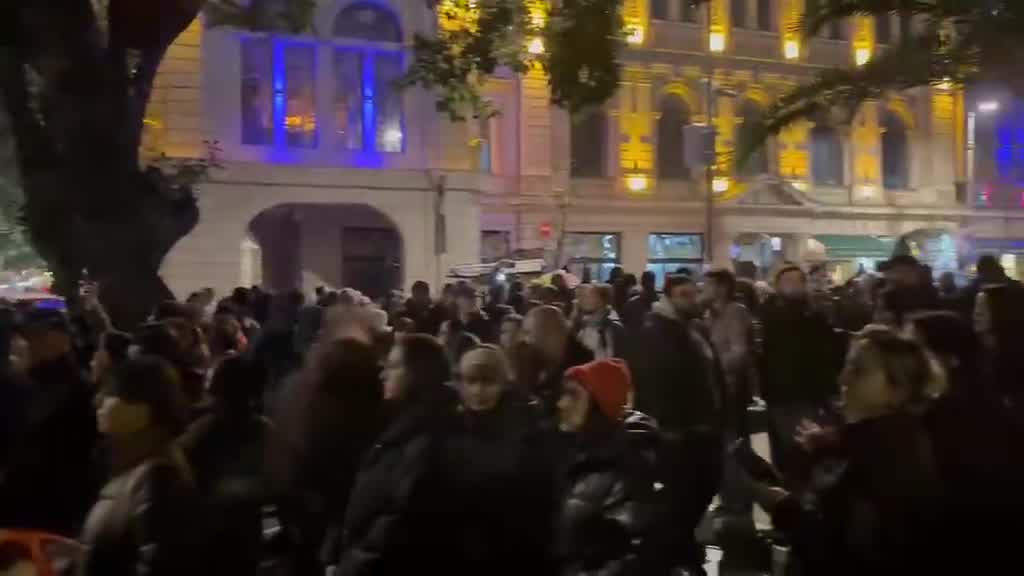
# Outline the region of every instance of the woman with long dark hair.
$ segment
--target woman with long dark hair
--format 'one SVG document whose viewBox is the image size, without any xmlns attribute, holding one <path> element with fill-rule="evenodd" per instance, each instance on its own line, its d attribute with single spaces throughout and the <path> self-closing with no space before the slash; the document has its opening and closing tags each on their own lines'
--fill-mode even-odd
<svg viewBox="0 0 1024 576">
<path fill-rule="evenodd" d="M 101 492 L 87 519 L 80 540 L 88 547 L 81 573 L 85 576 L 138 576 L 152 574 L 196 574 L 201 560 L 199 530 L 202 526 L 190 469 L 173 441 L 187 422 L 187 404 L 182 394 L 179 377 L 171 365 L 159 357 L 143 356 L 125 361 L 118 369 L 97 413 L 98 427 L 110 443 L 112 477 Z"/>
<path fill-rule="evenodd" d="M 344 537 L 336 574 L 340 576 L 367 576 L 401 574 L 443 574 L 451 570 L 449 515 L 451 481 L 446 476 L 445 450 L 451 437 L 454 420 L 455 392 L 447 386 L 451 373 L 445 350 L 436 339 L 425 335 L 401 335 L 389 354 L 384 371 L 383 394 L 387 421 L 383 432 L 365 455 L 354 484 L 344 522 Z"/>
</svg>

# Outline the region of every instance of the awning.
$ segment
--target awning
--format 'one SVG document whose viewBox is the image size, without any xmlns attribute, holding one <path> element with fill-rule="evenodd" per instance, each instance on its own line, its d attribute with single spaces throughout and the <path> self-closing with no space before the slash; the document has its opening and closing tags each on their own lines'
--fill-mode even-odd
<svg viewBox="0 0 1024 576">
<path fill-rule="evenodd" d="M 1024 254 L 1024 239 L 996 238 L 974 238 L 970 240 L 970 246 L 975 254 L 987 253 L 996 254 Z"/>
<path fill-rule="evenodd" d="M 863 235 L 826 235 L 814 235 L 815 240 L 821 243 L 825 248 L 825 254 L 829 260 L 851 260 L 862 258 L 882 260 L 890 258 L 896 243 L 895 238 Z"/>
</svg>

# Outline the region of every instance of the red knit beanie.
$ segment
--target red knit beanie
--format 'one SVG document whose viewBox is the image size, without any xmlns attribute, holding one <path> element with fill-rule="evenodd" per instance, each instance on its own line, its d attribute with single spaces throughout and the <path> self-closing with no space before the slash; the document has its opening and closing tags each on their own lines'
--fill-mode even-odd
<svg viewBox="0 0 1024 576">
<path fill-rule="evenodd" d="M 632 389 L 631 376 L 628 367 L 622 360 L 613 358 L 594 361 L 583 365 L 573 367 L 566 371 L 565 376 L 578 382 L 587 390 L 599 409 L 613 421 L 618 421 L 623 418 L 630 393 Z"/>
</svg>

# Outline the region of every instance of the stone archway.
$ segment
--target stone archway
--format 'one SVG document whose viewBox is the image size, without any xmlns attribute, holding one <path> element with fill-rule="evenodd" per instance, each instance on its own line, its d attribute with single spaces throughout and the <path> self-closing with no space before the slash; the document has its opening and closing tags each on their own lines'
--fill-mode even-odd
<svg viewBox="0 0 1024 576">
<path fill-rule="evenodd" d="M 389 291 L 402 286 L 402 236 L 396 224 L 385 214 L 367 204 L 328 204 L 289 203 L 277 205 L 262 211 L 250 220 L 249 231 L 260 247 L 263 285 L 274 292 L 298 289 L 308 292 L 321 285 L 334 288 L 349 287 L 354 288 L 373 298 L 385 296 Z"/>
</svg>

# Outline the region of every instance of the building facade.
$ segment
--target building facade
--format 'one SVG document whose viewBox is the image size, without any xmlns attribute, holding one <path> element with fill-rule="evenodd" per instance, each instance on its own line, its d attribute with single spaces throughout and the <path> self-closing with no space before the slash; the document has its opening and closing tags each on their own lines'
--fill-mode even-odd
<svg viewBox="0 0 1024 576">
<path fill-rule="evenodd" d="M 984 187 L 970 182 L 975 145 L 974 100 L 950 85 L 922 88 L 866 104 L 849 124 L 826 116 L 795 124 L 773 139 L 738 173 L 730 160 L 748 123 L 776 97 L 825 68 L 861 65 L 897 41 L 913 22 L 856 17 L 807 41 L 791 30 L 815 0 L 715 0 L 696 10 L 685 0 L 625 0 L 621 88 L 603 108 L 570 115 L 550 104 L 546 79 L 539 70 L 493 78 L 484 91 L 499 116 L 454 124 L 435 111 L 433 96 L 416 88 L 401 92 L 393 86 L 408 61 L 413 34 L 433 34 L 438 22 L 424 2 L 408 0 L 322 0 L 312 34 L 302 36 L 268 35 L 195 24 L 172 46 L 158 76 L 148 116 L 147 146 L 174 156 L 202 156 L 213 141 L 222 165 L 200 189 L 201 223 L 166 259 L 163 274 L 175 291 L 262 283 L 274 288 L 354 285 L 373 293 L 418 280 L 441 281 L 451 266 L 526 253 L 542 253 L 554 263 L 602 279 L 613 266 L 658 273 L 706 264 L 708 251 L 717 266 L 748 262 L 762 275 L 784 260 L 832 262 L 844 275 L 887 256 L 900 238 L 940 269 L 956 267 L 971 241 L 1013 263 L 1018 245 L 1024 254 L 1024 216 L 1019 202 L 984 203 Z M 693 134 L 686 126 L 711 123 L 716 130 L 712 218 L 708 218 L 705 174 L 690 172 L 683 160 Z"/>
</svg>

